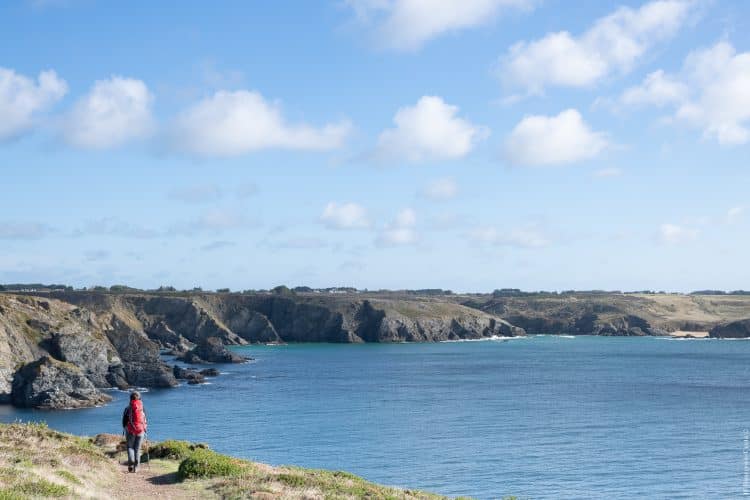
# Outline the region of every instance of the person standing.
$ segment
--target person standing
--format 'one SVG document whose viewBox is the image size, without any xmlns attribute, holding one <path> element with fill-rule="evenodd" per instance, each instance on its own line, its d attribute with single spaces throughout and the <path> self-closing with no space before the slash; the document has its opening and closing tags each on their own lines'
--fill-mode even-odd
<svg viewBox="0 0 750 500">
<path fill-rule="evenodd" d="M 128 472 L 136 473 L 140 463 L 141 447 L 147 428 L 147 422 L 140 393 L 135 391 L 130 394 L 130 402 L 123 414 L 122 423 L 125 430 L 128 458 Z"/>
</svg>

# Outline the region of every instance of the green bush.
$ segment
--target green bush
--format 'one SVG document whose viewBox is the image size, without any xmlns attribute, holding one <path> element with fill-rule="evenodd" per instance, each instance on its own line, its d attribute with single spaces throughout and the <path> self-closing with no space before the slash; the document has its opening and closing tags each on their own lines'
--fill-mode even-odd
<svg viewBox="0 0 750 500">
<path fill-rule="evenodd" d="M 191 454 L 196 447 L 187 441 L 172 440 L 168 440 L 152 446 L 149 450 L 149 458 L 162 458 L 174 460 L 184 460 Z"/>
<path fill-rule="evenodd" d="M 185 459 L 180 464 L 178 470 L 178 475 L 181 480 L 196 478 L 232 477 L 241 475 L 246 469 L 245 464 L 240 460 L 217 453 L 207 449 L 199 449 L 194 451 Z"/>
</svg>

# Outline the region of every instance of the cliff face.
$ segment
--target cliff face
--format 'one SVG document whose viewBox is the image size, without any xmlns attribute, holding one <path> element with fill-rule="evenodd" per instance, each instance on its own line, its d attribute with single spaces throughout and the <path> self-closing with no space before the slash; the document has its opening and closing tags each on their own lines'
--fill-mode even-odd
<svg viewBox="0 0 750 500">
<path fill-rule="evenodd" d="M 709 333 L 710 337 L 719 338 L 746 338 L 750 337 L 750 318 L 742 320 L 721 324 L 711 329 Z"/>
<path fill-rule="evenodd" d="M 464 304 L 502 317 L 511 323 L 523 328 L 530 334 L 607 335 L 633 336 L 638 335 L 665 335 L 676 330 L 697 331 L 708 331 L 718 324 L 731 320 L 750 317 L 750 297 L 736 296 L 704 296 L 661 294 L 571 294 L 510 297 L 495 297 L 485 296 L 463 300 Z"/>
<path fill-rule="evenodd" d="M 134 386 L 169 387 L 177 385 L 173 368 L 161 361 L 160 350 L 165 348 L 189 363 L 216 362 L 242 362 L 246 360 L 226 349 L 225 345 L 284 342 L 417 342 L 524 335 L 524 331 L 494 315 L 454 303 L 424 298 L 401 299 L 346 297 L 288 297 L 264 294 L 251 295 L 211 294 L 184 296 L 59 292 L 44 297 L 0 294 L 0 402 L 10 402 L 22 406 L 51 407 L 77 407 L 99 404 L 107 398 L 98 389 L 115 386 L 121 388 Z"/>
</svg>

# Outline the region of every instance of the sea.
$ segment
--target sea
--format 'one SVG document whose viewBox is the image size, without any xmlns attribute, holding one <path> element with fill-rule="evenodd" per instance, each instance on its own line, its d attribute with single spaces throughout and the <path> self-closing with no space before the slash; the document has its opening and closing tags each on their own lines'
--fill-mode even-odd
<svg viewBox="0 0 750 500">
<path fill-rule="evenodd" d="M 451 496 L 497 499 L 511 494 L 523 499 L 735 498 L 750 495 L 750 341 L 699 339 L 532 336 L 521 338 L 421 344 L 303 344 L 237 347 L 236 351 L 255 359 L 242 365 L 217 365 L 222 374 L 203 385 L 145 392 L 143 398 L 149 421 L 149 439 L 173 438 L 208 443 L 213 450 L 262 462 L 348 471 L 380 484 L 422 489 Z M 81 435 L 121 432 L 119 419 L 128 399 L 125 392 L 112 391 L 114 402 L 102 408 L 62 411 L 22 410 L 0 405 L 0 421 L 45 421 L 50 427 Z"/>
</svg>

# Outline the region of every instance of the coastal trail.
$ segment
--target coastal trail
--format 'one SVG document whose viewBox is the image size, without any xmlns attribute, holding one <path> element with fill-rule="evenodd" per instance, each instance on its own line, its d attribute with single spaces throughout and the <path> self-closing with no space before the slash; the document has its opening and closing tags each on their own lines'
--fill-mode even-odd
<svg viewBox="0 0 750 500">
<path fill-rule="evenodd" d="M 128 473 L 127 464 L 123 459 L 124 453 L 116 457 L 117 467 L 116 481 L 112 489 L 112 498 L 119 499 L 131 498 L 135 496 L 146 498 L 191 499 L 207 498 L 207 492 L 191 490 L 187 484 L 179 482 L 177 474 L 177 463 L 161 460 L 152 460 L 141 465 L 137 473 Z"/>
</svg>

